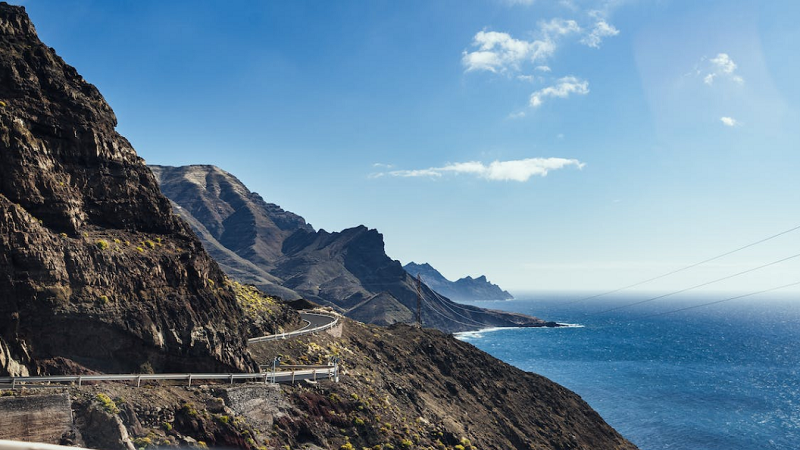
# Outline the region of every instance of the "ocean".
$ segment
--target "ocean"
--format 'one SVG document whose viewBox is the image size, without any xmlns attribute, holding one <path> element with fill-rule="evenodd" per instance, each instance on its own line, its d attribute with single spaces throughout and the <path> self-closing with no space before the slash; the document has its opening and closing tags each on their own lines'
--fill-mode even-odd
<svg viewBox="0 0 800 450">
<path fill-rule="evenodd" d="M 727 297 L 721 294 L 670 302 L 663 300 L 600 314 L 595 313 L 651 296 L 645 295 L 595 299 L 569 304 L 576 296 L 547 294 L 529 294 L 518 300 L 469 303 L 478 306 L 530 314 L 544 319 L 575 325 L 565 328 L 509 328 L 457 334 L 459 338 L 516 367 L 545 376 L 579 394 L 612 426 L 643 450 L 670 449 L 712 450 L 755 449 L 800 449 L 800 298 L 793 296 L 740 300 L 659 316 L 653 314 Z"/>
</svg>

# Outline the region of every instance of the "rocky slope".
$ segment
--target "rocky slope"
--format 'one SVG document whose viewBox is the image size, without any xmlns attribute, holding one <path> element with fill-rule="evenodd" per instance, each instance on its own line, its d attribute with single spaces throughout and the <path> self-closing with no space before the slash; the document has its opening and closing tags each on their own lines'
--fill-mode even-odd
<svg viewBox="0 0 800 450">
<path fill-rule="evenodd" d="M 416 280 L 403 269 L 401 264 L 386 255 L 382 236 L 378 231 L 361 226 L 337 232 L 316 231 L 300 217 L 264 201 L 232 175 L 214 166 L 195 165 L 180 167 L 152 166 L 164 193 L 178 206 L 177 210 L 193 227 L 211 253 L 231 277 L 254 284 L 268 293 L 288 299 L 304 297 L 317 303 L 334 307 L 348 316 L 364 322 L 384 325 L 415 320 L 417 296 Z M 422 320 L 424 325 L 447 331 L 455 331 L 500 326 L 542 326 L 545 322 L 526 316 L 456 304 L 436 294 L 423 284 L 421 288 L 422 298 Z"/>
<path fill-rule="evenodd" d="M 461 278 L 454 282 L 447 279 L 437 270 L 427 263 L 419 264 L 411 262 L 402 267 L 413 276 L 420 275 L 425 283 L 436 292 L 449 298 L 455 301 L 509 300 L 514 298 L 512 295 L 495 284 L 489 282 L 485 276 L 481 276 L 477 278 L 473 278 L 469 276 Z"/>
<path fill-rule="evenodd" d="M 253 367 L 245 349 L 245 335 L 240 328 L 243 313 L 217 264 L 210 258 L 189 227 L 173 213 L 168 200 L 160 192 L 154 176 L 124 137 L 115 132 L 116 117 L 99 92 L 39 39 L 23 8 L 1 3 L 0 8 L 0 374 L 32 374 L 63 371 L 131 372 L 141 370 L 172 371 L 248 370 Z"/>
<path fill-rule="evenodd" d="M 434 330 L 423 330 L 400 324 L 387 328 L 361 324 L 346 319 L 339 337 L 325 333 L 292 340 L 258 344 L 251 351 L 260 362 L 269 362 L 279 354 L 287 364 L 324 362 L 335 355 L 342 359 L 341 382 L 300 383 L 296 385 L 226 384 L 186 387 L 150 385 L 142 389 L 113 383 L 68 389 L 74 414 L 74 432 L 65 434 L 63 420 L 51 420 L 50 429 L 35 430 L 41 435 L 55 436 L 60 442 L 81 444 L 100 449 L 171 447 L 190 444 L 213 447 L 252 449 L 385 449 L 498 450 L 521 449 L 636 449 L 574 393 L 542 377 L 521 371 L 497 360 L 468 344 Z M 63 396 L 54 398 L 50 390 L 47 394 L 54 416 L 65 410 Z M 12 403 L 21 403 L 25 394 L 13 393 Z M 0 412 L 4 412 L 4 399 L 0 397 Z"/>
</svg>

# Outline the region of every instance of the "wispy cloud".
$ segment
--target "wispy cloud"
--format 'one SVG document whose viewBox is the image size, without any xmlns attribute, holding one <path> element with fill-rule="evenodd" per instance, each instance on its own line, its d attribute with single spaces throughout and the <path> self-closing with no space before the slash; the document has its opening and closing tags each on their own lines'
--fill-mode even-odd
<svg viewBox="0 0 800 450">
<path fill-rule="evenodd" d="M 576 159 L 552 158 L 531 158 L 518 160 L 496 161 L 486 164 L 476 161 L 453 163 L 440 167 L 434 167 L 425 169 L 405 170 L 399 170 L 378 174 L 371 175 L 372 179 L 385 175 L 396 177 L 418 177 L 439 178 L 449 174 L 458 174 L 471 175 L 488 180 L 497 181 L 511 181 L 524 182 L 535 176 L 545 176 L 551 171 L 573 166 L 581 169 L 586 165 Z"/>
<path fill-rule="evenodd" d="M 720 53 L 712 59 L 703 58 L 696 71 L 697 74 L 703 77 L 704 83 L 710 86 L 713 85 L 716 79 L 721 78 L 728 79 L 737 84 L 744 84 L 744 79 L 736 73 L 737 65 L 727 53 Z"/>
<path fill-rule="evenodd" d="M 526 112 L 524 111 L 517 111 L 519 112 L 510 113 L 508 116 L 509 119 L 520 119 L 525 117 L 526 116 Z"/>
<path fill-rule="evenodd" d="M 724 125 L 729 127 L 733 127 L 741 125 L 741 122 L 731 117 L 721 117 L 720 120 Z"/>
<path fill-rule="evenodd" d="M 590 47 L 596 48 L 600 48 L 600 45 L 605 37 L 615 36 L 619 34 L 619 30 L 607 22 L 603 19 L 599 19 L 594 25 L 588 33 L 583 36 L 580 42 Z"/>
<path fill-rule="evenodd" d="M 560 79 L 554 85 L 535 91 L 530 98 L 530 106 L 535 107 L 541 106 L 545 99 L 550 97 L 565 98 L 572 94 L 581 95 L 585 95 L 589 93 L 588 81 L 579 79 L 573 76 L 568 76 Z"/>
</svg>

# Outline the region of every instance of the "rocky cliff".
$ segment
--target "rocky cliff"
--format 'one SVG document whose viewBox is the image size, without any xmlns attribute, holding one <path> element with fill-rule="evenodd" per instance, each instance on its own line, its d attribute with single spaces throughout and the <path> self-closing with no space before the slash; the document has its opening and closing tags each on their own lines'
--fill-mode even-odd
<svg viewBox="0 0 800 450">
<path fill-rule="evenodd" d="M 23 8 L 0 3 L 0 374 L 32 374 L 63 371 L 132 371 L 247 370 L 253 366 L 245 350 L 245 334 L 238 328 L 243 314 L 216 263 L 210 258 L 188 226 L 174 214 L 167 199 L 160 192 L 154 176 L 124 137 L 115 132 L 116 117 L 99 92 L 39 39 Z"/>
<path fill-rule="evenodd" d="M 417 296 L 416 280 L 404 270 L 400 263 L 386 255 L 382 235 L 376 230 L 360 226 L 338 232 L 316 231 L 299 216 L 266 202 L 232 175 L 214 166 L 194 165 L 181 167 L 152 166 L 163 191 L 177 206 L 177 210 L 194 228 L 206 246 L 230 276 L 256 285 L 267 292 L 288 299 L 303 297 L 323 305 L 332 306 L 350 317 L 364 322 L 384 325 L 415 320 Z M 424 283 L 421 287 L 422 301 L 421 315 L 424 326 L 454 331 L 501 326 L 542 326 L 545 322 L 531 317 L 457 304 L 436 294 Z"/>
<path fill-rule="evenodd" d="M 489 282 L 485 276 L 481 276 L 477 278 L 473 278 L 469 276 L 461 278 L 454 282 L 447 279 L 437 270 L 427 263 L 419 264 L 411 262 L 402 267 L 413 276 L 419 275 L 429 287 L 438 293 L 456 301 L 508 300 L 513 299 L 512 295 L 495 284 Z"/>
</svg>

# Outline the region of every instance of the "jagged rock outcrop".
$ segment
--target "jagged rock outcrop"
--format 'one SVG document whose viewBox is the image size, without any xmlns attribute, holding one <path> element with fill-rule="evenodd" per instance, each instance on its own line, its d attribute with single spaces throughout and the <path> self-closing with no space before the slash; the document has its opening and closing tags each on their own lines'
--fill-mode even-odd
<svg viewBox="0 0 800 450">
<path fill-rule="evenodd" d="M 425 283 L 436 292 L 449 298 L 456 301 L 508 300 L 513 299 L 512 295 L 495 284 L 489 282 L 484 275 L 477 278 L 473 278 L 469 276 L 461 278 L 454 282 L 447 279 L 437 270 L 427 263 L 419 264 L 411 262 L 402 267 L 413 276 L 420 275 Z"/>
<path fill-rule="evenodd" d="M 178 206 L 177 211 L 193 226 L 205 245 L 231 277 L 254 284 L 268 293 L 290 300 L 301 296 L 320 304 L 334 307 L 351 317 L 365 322 L 383 325 L 413 321 L 416 315 L 417 291 L 416 280 L 404 270 L 400 263 L 386 255 L 382 235 L 376 230 L 362 226 L 346 229 L 340 232 L 316 231 L 299 216 L 266 202 L 257 194 L 251 192 L 234 176 L 214 166 L 195 165 L 180 167 L 152 166 L 164 193 Z M 423 325 L 447 331 L 458 331 L 497 326 L 543 326 L 543 321 L 527 316 L 456 304 L 435 294 L 424 283 L 421 287 Z"/>
<path fill-rule="evenodd" d="M 239 326 L 243 314 L 216 263 L 210 258 L 188 226 L 174 214 L 167 199 L 160 192 L 154 176 L 124 137 L 115 132 L 116 117 L 99 92 L 39 39 L 23 8 L 0 3 L 0 374 L 34 374 L 66 367 L 109 372 L 216 370 L 246 370 L 253 367 L 245 349 L 245 337 Z"/>
</svg>

